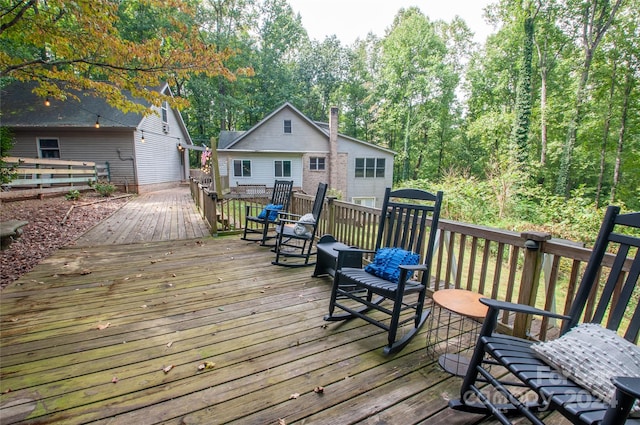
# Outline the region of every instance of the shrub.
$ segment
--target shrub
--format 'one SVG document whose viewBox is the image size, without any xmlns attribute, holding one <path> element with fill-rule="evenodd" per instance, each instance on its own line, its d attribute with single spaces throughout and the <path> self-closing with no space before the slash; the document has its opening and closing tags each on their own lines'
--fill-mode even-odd
<svg viewBox="0 0 640 425">
<path fill-rule="evenodd" d="M 112 184 L 108 182 L 96 182 L 93 189 L 101 195 L 105 197 L 111 196 L 116 190 L 116 187 Z"/>
<path fill-rule="evenodd" d="M 14 145 L 15 141 L 13 134 L 5 127 L 0 127 L 0 150 L 1 154 L 0 159 L 0 183 L 3 184 L 8 183 L 15 179 L 17 175 L 15 166 L 8 166 L 3 159 L 8 153 Z"/>
<path fill-rule="evenodd" d="M 79 199 L 80 197 L 80 192 L 77 190 L 70 190 L 65 196 L 66 199 L 68 200 L 72 200 L 74 201 Z"/>
</svg>

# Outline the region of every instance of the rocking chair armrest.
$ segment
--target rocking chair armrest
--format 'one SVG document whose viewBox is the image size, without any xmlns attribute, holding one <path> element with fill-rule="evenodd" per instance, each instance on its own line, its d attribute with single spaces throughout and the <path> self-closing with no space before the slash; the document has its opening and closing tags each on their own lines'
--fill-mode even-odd
<svg viewBox="0 0 640 425">
<path fill-rule="evenodd" d="M 526 305 L 504 301 L 486 298 L 481 298 L 480 301 L 491 309 L 500 310 L 505 310 L 533 315 L 537 315 L 565 320 L 568 320 L 572 317 L 551 312 Z"/>
<path fill-rule="evenodd" d="M 365 249 L 361 249 L 356 247 L 345 247 L 337 246 L 332 249 L 337 252 L 336 261 L 336 270 L 341 270 L 346 261 L 349 261 L 349 258 L 353 259 L 352 254 L 355 254 L 356 258 L 360 257 L 360 263 L 362 262 L 362 258 L 364 254 L 369 253 L 375 253 L 375 251 Z"/>
<path fill-rule="evenodd" d="M 616 377 L 612 379 L 612 381 L 618 390 L 628 395 L 637 399 L 640 399 L 640 378 L 636 377 Z"/>
<path fill-rule="evenodd" d="M 429 267 L 425 264 L 411 265 L 401 265 L 403 264 L 399 265 L 399 268 L 408 270 L 409 271 L 427 271 Z"/>
<path fill-rule="evenodd" d="M 370 253 L 376 253 L 376 251 L 374 250 L 362 249 L 354 247 L 349 247 L 345 248 L 341 247 L 334 247 L 333 249 L 338 252 L 338 256 L 339 255 L 344 252 L 353 253 L 359 253 L 363 254 Z"/>
<path fill-rule="evenodd" d="M 278 215 L 278 219 L 280 222 L 287 223 L 297 223 L 302 216 L 297 214 L 286 212 L 279 212 Z"/>
</svg>

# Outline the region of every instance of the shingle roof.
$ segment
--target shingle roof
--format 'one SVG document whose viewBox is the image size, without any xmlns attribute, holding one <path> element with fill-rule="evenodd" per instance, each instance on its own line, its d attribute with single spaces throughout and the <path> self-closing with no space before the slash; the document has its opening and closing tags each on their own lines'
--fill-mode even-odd
<svg viewBox="0 0 640 425">
<path fill-rule="evenodd" d="M 220 131 L 217 149 L 224 149 L 230 145 L 239 137 L 245 133 L 245 131 Z"/>
<path fill-rule="evenodd" d="M 94 96 L 89 93 L 75 92 L 80 101 L 71 98 L 65 101 L 51 99 L 50 106 L 44 106 L 44 100 L 33 93 L 34 83 L 13 82 L 0 89 L 0 125 L 8 127 L 28 128 L 41 127 L 85 128 L 94 126 L 99 114 L 100 127 L 129 128 L 136 128 L 143 118 L 142 114 L 130 113 L 125 113 L 107 104 L 104 99 Z"/>
</svg>

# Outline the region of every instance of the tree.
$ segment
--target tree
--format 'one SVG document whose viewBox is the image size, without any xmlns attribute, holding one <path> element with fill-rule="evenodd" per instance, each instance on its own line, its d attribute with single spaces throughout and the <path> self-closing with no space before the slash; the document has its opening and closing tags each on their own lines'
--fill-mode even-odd
<svg viewBox="0 0 640 425">
<path fill-rule="evenodd" d="M 571 114 L 560 160 L 560 166 L 556 186 L 556 195 L 568 195 L 573 152 L 577 139 L 578 128 L 587 96 L 587 85 L 589 78 L 589 74 L 596 50 L 610 26 L 623 0 L 615 0 L 612 5 L 609 0 L 590 0 L 585 2 L 581 1 L 568 1 L 569 5 L 578 9 L 580 13 L 575 14 L 579 17 L 574 23 L 577 28 L 581 28 L 581 44 L 583 52 L 580 75 L 576 89 L 574 105 Z"/>
<path fill-rule="evenodd" d="M 382 100 L 379 124 L 383 130 L 382 137 L 388 141 L 388 147 L 402 152 L 397 159 L 397 172 L 393 175 L 400 180 L 437 175 L 439 152 L 442 146 L 440 126 L 442 117 L 440 113 L 443 103 L 450 108 L 457 79 L 451 77 L 453 72 L 446 60 L 446 46 L 442 38 L 436 33 L 434 24 L 416 8 L 400 9 L 396 16 L 390 31 L 383 41 L 378 92 L 377 96 Z"/>
<path fill-rule="evenodd" d="M 300 56 L 300 47 L 308 45 L 308 38 L 301 22 L 301 15 L 295 15 L 289 4 L 284 0 L 264 0 L 261 9 L 261 20 L 258 30 L 258 45 L 254 65 L 256 76 L 253 80 L 253 90 L 251 116 L 248 124 L 253 125 L 283 103 L 288 101 L 296 103 L 297 94 L 295 80 L 295 73 Z"/>
<path fill-rule="evenodd" d="M 193 140 L 207 144 L 223 130 L 232 130 L 243 127 L 245 122 L 245 114 L 252 94 L 250 77 L 240 75 L 234 82 L 221 75 L 215 76 L 198 75 L 190 79 L 185 86 L 185 91 L 190 101 L 190 106 L 182 112 Z M 255 61 L 255 40 L 250 33 L 252 24 L 258 17 L 258 11 L 254 0 L 203 0 L 199 10 L 198 15 L 204 24 L 203 35 L 219 52 L 229 50 L 237 53 L 227 61 L 227 65 L 233 69 Z"/>
<path fill-rule="evenodd" d="M 1 0 L 2 20 L 0 27 L 0 77 L 7 77 L 23 81 L 36 81 L 38 85 L 34 92 L 43 98 L 60 99 L 74 98 L 73 90 L 81 90 L 105 98 L 109 104 L 124 111 L 146 112 L 146 107 L 127 98 L 126 92 L 157 105 L 166 100 L 179 107 L 186 105 L 185 99 L 179 98 L 173 100 L 153 90 L 164 81 L 187 79 L 194 75 L 223 76 L 231 81 L 238 74 L 250 71 L 245 66 L 231 71 L 225 64 L 234 53 L 230 50 L 219 51 L 202 37 L 194 3 L 186 0 L 124 0 L 120 1 L 102 0 L 69 2 L 64 0 Z"/>
<path fill-rule="evenodd" d="M 527 1 L 523 8 L 523 45 L 516 90 L 515 119 L 511 135 L 511 144 L 513 152 L 513 165 L 522 171 L 528 167 L 530 121 L 532 105 L 531 83 L 532 73 L 532 60 L 534 29 L 534 16 L 532 16 L 531 5 Z M 524 175 L 528 174 L 525 170 Z"/>
</svg>

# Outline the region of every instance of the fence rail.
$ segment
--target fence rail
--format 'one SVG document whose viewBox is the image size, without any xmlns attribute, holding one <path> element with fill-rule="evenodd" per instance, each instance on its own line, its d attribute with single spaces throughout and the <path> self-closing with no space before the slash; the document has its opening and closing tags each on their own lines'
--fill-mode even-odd
<svg viewBox="0 0 640 425">
<path fill-rule="evenodd" d="M 3 190 L 0 194 L 1 199 L 27 197 L 53 193 L 67 192 L 71 190 L 89 190 L 92 184 L 101 179 L 110 180 L 109 164 L 98 165 L 94 162 L 65 160 L 41 158 L 29 158 L 7 157 L 3 159 L 5 168 L 9 168 L 15 175 L 14 179 L 7 183 L 2 185 Z"/>
<path fill-rule="evenodd" d="M 516 232 L 441 219 L 439 223 L 439 232 L 429 291 L 451 288 L 472 290 L 491 298 L 526 304 L 567 315 L 591 250 L 578 243 L 552 238 L 548 233 L 532 232 Z M 318 235 L 331 234 L 343 243 L 373 250 L 380 214 L 379 209 L 356 205 L 328 197 L 318 224 L 319 228 Z M 244 223 L 244 206 L 248 204 L 264 205 L 270 199 L 241 196 L 218 198 L 214 192 L 209 192 L 207 186 L 192 178 L 191 190 L 198 206 L 209 223 L 214 223 L 212 233 L 221 233 L 241 230 Z M 539 318 L 533 321 L 523 315 L 505 312 L 500 316 L 501 331 L 520 336 L 527 336 L 533 339 L 545 340 L 557 333 L 559 324 L 552 320 Z M 314 197 L 295 192 L 291 206 L 291 212 L 299 214 L 310 212 Z M 607 260 L 601 274 L 601 280 L 606 279 L 611 264 Z M 583 320 L 588 320 L 592 313 L 588 307 Z M 591 296 L 595 300 L 598 295 L 595 291 Z"/>
</svg>

